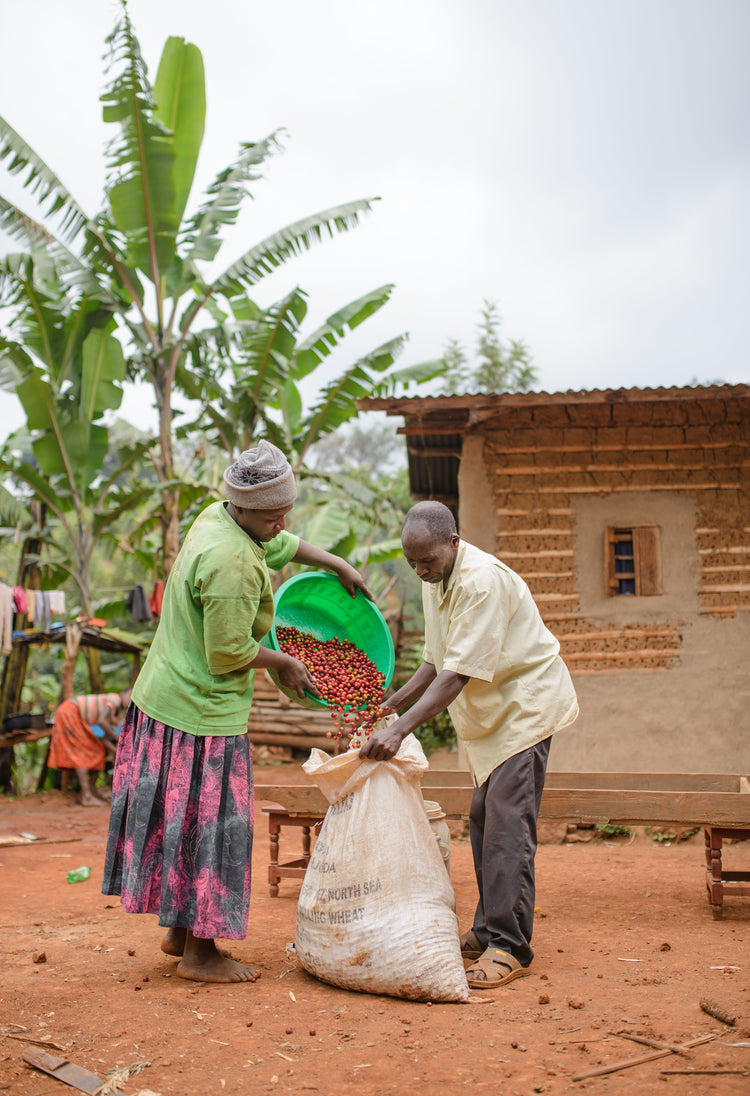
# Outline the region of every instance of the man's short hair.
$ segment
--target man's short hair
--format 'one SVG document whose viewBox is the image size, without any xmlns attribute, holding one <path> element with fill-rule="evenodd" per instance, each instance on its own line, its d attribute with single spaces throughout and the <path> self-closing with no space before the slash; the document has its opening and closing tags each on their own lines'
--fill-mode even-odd
<svg viewBox="0 0 750 1096">
<path fill-rule="evenodd" d="M 407 513 L 402 528 L 402 537 L 417 525 L 424 526 L 434 539 L 443 543 L 448 541 L 453 536 L 458 534 L 455 519 L 450 509 L 441 502 L 429 500 L 416 503 Z"/>
</svg>

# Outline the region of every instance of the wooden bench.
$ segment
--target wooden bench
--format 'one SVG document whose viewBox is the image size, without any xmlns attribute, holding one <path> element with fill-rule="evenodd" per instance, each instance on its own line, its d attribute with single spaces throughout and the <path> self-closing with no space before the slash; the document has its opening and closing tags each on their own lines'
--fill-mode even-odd
<svg viewBox="0 0 750 1096">
<path fill-rule="evenodd" d="M 311 834 L 313 829 L 323 821 L 323 816 L 290 813 L 288 809 L 275 802 L 263 806 L 262 811 L 268 818 L 270 849 L 268 872 L 269 889 L 271 897 L 278 897 L 278 884 L 282 878 L 303 878 L 310 860 L 311 850 Z M 280 835 L 282 827 L 300 827 L 302 831 L 302 852 L 300 857 L 280 863 Z"/>
<path fill-rule="evenodd" d="M 574 822 L 580 824 L 608 824 L 649 825 L 667 823 L 701 827 L 705 830 L 707 872 L 706 883 L 714 917 L 721 918 L 724 896 L 750 896 L 750 872 L 726 872 L 721 865 L 722 840 L 729 837 L 750 839 L 750 782 L 747 777 L 731 774 L 691 774 L 548 772 L 541 803 L 540 819 Z M 258 802 L 270 802 L 285 810 L 285 817 L 276 812 L 276 821 L 280 826 L 297 824 L 292 819 L 305 817 L 312 826 L 324 817 L 329 804 L 316 785 L 261 785 L 254 788 Z M 427 798 L 438 801 L 449 819 L 468 818 L 472 791 L 471 774 L 462 770 L 427 770 L 420 781 Z"/>
</svg>

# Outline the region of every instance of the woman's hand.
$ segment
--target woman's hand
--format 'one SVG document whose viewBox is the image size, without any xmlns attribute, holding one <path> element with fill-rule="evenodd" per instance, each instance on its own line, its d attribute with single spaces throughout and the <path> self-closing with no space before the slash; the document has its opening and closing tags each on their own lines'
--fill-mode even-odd
<svg viewBox="0 0 750 1096">
<path fill-rule="evenodd" d="M 306 692 L 310 693 L 317 698 L 321 698 L 321 694 L 306 665 L 292 656 L 286 656 L 285 662 L 281 666 L 275 667 L 280 683 L 286 688 L 297 693 L 298 697 L 303 698 Z"/>
<path fill-rule="evenodd" d="M 358 588 L 370 601 L 374 600 L 364 580 L 357 570 L 340 557 L 319 548 L 301 539 L 294 557 L 295 562 L 301 563 L 328 570 L 334 573 L 352 598 Z"/>
<path fill-rule="evenodd" d="M 373 602 L 373 596 L 366 584 L 364 579 L 355 568 L 343 560 L 339 560 L 338 566 L 336 568 L 336 573 L 339 580 L 351 597 L 354 597 L 357 589 L 361 590 L 364 595 Z"/>
</svg>

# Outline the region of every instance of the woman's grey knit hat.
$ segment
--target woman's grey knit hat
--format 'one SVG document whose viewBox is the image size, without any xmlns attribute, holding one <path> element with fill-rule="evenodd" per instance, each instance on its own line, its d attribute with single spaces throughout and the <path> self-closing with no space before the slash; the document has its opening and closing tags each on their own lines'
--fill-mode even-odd
<svg viewBox="0 0 750 1096">
<path fill-rule="evenodd" d="M 282 451 L 266 440 L 260 440 L 256 446 L 243 452 L 235 463 L 224 472 L 224 488 L 227 499 L 240 508 L 272 510 L 291 506 L 296 498 L 296 486 L 292 468 Z"/>
</svg>

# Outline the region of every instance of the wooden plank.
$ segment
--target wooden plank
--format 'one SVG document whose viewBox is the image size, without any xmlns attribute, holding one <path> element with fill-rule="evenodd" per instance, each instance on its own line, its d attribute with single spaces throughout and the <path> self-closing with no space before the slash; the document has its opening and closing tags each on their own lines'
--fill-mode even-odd
<svg viewBox="0 0 750 1096">
<path fill-rule="evenodd" d="M 31 729 L 2 732 L 0 732 L 0 748 L 9 747 L 18 744 L 37 741 L 41 739 L 50 737 L 51 731 L 51 727 L 44 730 L 35 730 Z"/>
<path fill-rule="evenodd" d="M 461 787 L 473 788 L 473 781 L 470 772 L 462 769 L 448 770 L 434 770 L 430 769 L 423 774 L 421 782 L 423 788 L 449 786 L 453 785 Z"/>
<path fill-rule="evenodd" d="M 323 736 L 313 736 L 302 733 L 273 733 L 256 732 L 251 729 L 249 735 L 252 745 L 285 746 L 300 749 L 310 749 L 317 748 L 329 752 L 331 748 L 331 740 Z"/>
<path fill-rule="evenodd" d="M 744 777 L 733 774 L 615 772 L 581 772 L 547 771 L 545 785 L 547 789 L 592 789 L 666 791 L 696 791 L 739 792 Z M 472 778 L 468 770 L 447 770 L 429 769 L 423 774 L 422 787 L 451 786 L 472 787 Z"/>
<path fill-rule="evenodd" d="M 750 824 L 750 801 L 738 794 L 723 792 L 627 791 L 604 789 L 546 789 L 542 797 L 541 816 L 547 819 L 565 819 L 593 823 L 617 822 L 646 825 L 656 821 L 680 823 L 687 825 L 720 825 L 747 828 Z"/>
<path fill-rule="evenodd" d="M 547 771 L 545 788 L 603 789 L 657 791 L 739 792 L 742 776 L 733 774 L 618 772 L 579 772 Z"/>
<path fill-rule="evenodd" d="M 750 828 L 750 797 L 739 792 L 685 791 L 650 791 L 608 788 L 547 788 L 543 792 L 540 817 L 547 820 L 564 820 L 582 823 L 600 823 L 615 822 L 646 825 L 655 822 L 670 822 L 698 826 L 712 825 L 733 828 Z M 256 785 L 255 792 L 257 801 L 279 803 L 293 813 L 323 815 L 327 808 L 327 802 L 316 786 Z M 424 797 L 439 802 L 447 817 L 456 818 L 468 817 L 472 788 L 469 784 L 423 782 Z"/>
<path fill-rule="evenodd" d="M 286 808 L 293 814 L 315 815 L 321 817 L 325 815 L 329 804 L 321 791 L 315 785 L 273 785 L 255 784 L 255 795 L 256 803 L 276 803 Z"/>
<path fill-rule="evenodd" d="M 81 1067 L 65 1058 L 51 1055 L 35 1047 L 29 1046 L 23 1049 L 23 1058 L 28 1064 L 61 1082 L 93 1096 L 101 1090 L 105 1083 L 98 1075 Z M 121 1089 L 107 1085 L 107 1091 L 116 1096 L 123 1096 Z"/>
</svg>

